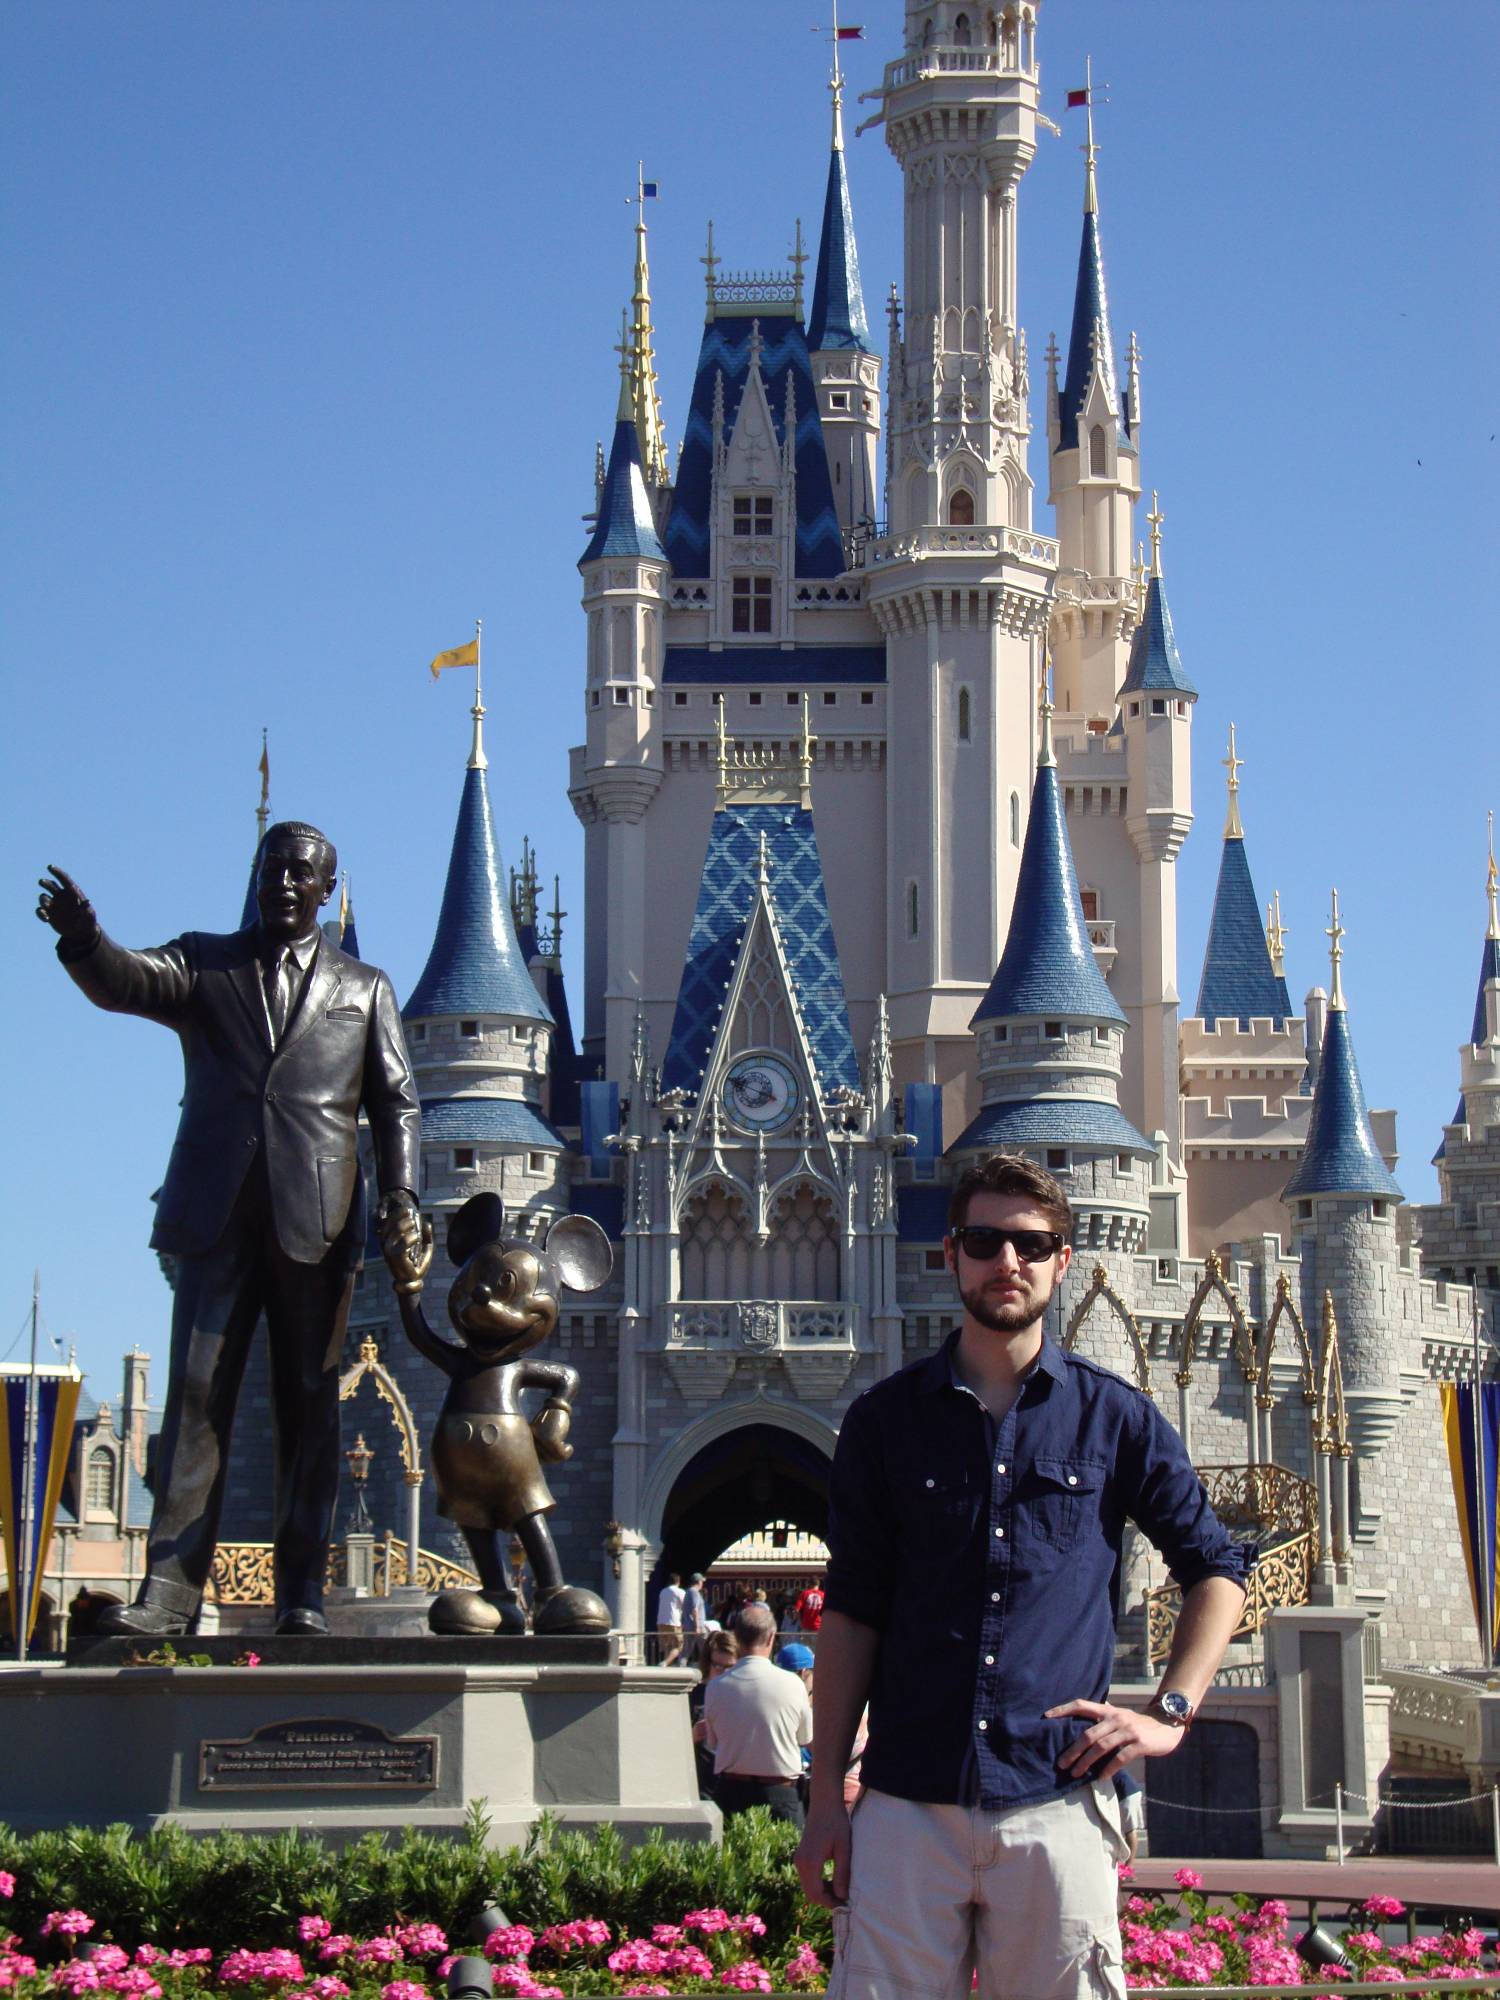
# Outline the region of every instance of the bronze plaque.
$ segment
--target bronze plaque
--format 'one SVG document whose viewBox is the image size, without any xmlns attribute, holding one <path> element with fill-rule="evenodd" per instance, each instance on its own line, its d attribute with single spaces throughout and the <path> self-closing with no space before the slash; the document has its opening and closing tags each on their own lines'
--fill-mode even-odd
<svg viewBox="0 0 1500 2000">
<path fill-rule="evenodd" d="M 374 1790 L 432 1789 L 438 1781 L 439 1739 L 434 1735 L 394 1736 L 376 1724 L 337 1718 L 312 1718 L 268 1723 L 240 1739 L 204 1739 L 199 1742 L 199 1790 L 367 1789 Z"/>
</svg>

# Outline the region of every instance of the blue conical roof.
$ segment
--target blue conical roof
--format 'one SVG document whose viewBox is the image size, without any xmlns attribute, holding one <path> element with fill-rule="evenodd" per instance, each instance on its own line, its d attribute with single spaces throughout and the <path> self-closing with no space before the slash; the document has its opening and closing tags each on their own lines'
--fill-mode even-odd
<svg viewBox="0 0 1500 2000">
<path fill-rule="evenodd" d="M 1306 1145 L 1301 1160 L 1283 1190 L 1283 1200 L 1320 1194 L 1357 1195 L 1401 1200 L 1401 1192 L 1376 1145 L 1362 1088 L 1345 1008 L 1331 1005 L 1327 1015 L 1319 1071 Z"/>
<path fill-rule="evenodd" d="M 1119 692 L 1164 691 L 1195 696 L 1197 691 L 1185 673 L 1176 642 L 1173 624 L 1161 576 L 1154 573 L 1149 579 L 1143 615 L 1132 639 L 1126 675 Z"/>
<path fill-rule="evenodd" d="M 608 556 L 631 556 L 656 560 L 666 559 L 656 529 L 641 463 L 639 439 L 633 418 L 621 415 L 616 424 L 594 531 L 580 564 Z"/>
<path fill-rule="evenodd" d="M 1119 412 L 1119 429 L 1128 436 L 1129 427 L 1117 385 L 1102 252 L 1097 211 L 1090 207 L 1084 216 L 1066 373 L 1059 409 L 1063 450 L 1076 443 L 1076 425 L 1086 403 L 1096 358 L 1113 407 Z"/>
<path fill-rule="evenodd" d="M 1242 838 L 1231 833 L 1225 840 L 1208 935 L 1196 1011 L 1211 1031 L 1219 1020 L 1228 1020 L 1247 1030 L 1252 1018 L 1286 1019 L 1291 1012 L 1285 983 L 1273 970 Z"/>
<path fill-rule="evenodd" d="M 352 910 L 343 926 L 339 942 L 339 948 L 348 957 L 356 959 L 361 958 L 357 930 Z"/>
<path fill-rule="evenodd" d="M 1490 980 L 1500 979 L 1500 937 L 1487 936 L 1484 941 L 1484 952 L 1481 963 L 1470 1042 L 1476 1045 L 1485 1042 L 1487 1031 L 1485 989 Z"/>
<path fill-rule="evenodd" d="M 834 349 L 870 350 L 870 339 L 862 291 L 843 146 L 836 144 L 832 149 L 807 339 L 810 352 Z"/>
<path fill-rule="evenodd" d="M 1107 987 L 1094 956 L 1083 911 L 1055 762 L 1043 761 L 1037 771 L 1008 935 L 1001 961 L 973 1022 L 1021 1016 L 1076 1016 L 1125 1024 L 1126 1016 Z"/>
<path fill-rule="evenodd" d="M 466 1015 L 496 1015 L 550 1022 L 552 1017 L 540 997 L 521 953 L 505 888 L 482 761 L 471 762 L 466 774 L 436 933 L 427 964 L 403 1012 L 405 1019 Z"/>
</svg>

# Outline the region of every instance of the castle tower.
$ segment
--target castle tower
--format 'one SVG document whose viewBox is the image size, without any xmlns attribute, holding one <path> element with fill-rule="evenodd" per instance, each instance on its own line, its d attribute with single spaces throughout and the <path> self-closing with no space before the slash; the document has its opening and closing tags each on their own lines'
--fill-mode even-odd
<svg viewBox="0 0 1500 2000">
<path fill-rule="evenodd" d="M 1460 1049 L 1460 1096 L 1454 1118 L 1446 1128 L 1434 1161 L 1439 1175 L 1440 1203 L 1415 1210 L 1413 1230 L 1429 1274 L 1452 1281 L 1469 1281 L 1500 1293 L 1500 887 L 1492 844 L 1487 875 L 1488 918 L 1469 1040 Z"/>
<path fill-rule="evenodd" d="M 1222 1018 L 1246 1031 L 1255 1017 L 1283 1022 L 1293 1015 L 1283 975 L 1277 973 L 1248 864 L 1239 804 L 1240 774 L 1244 761 L 1236 755 L 1235 725 L 1231 722 L 1226 767 L 1228 771 L 1228 803 L 1222 855 L 1204 957 L 1196 1014 L 1211 1031 Z M 1278 920 L 1276 935 L 1285 936 Z"/>
<path fill-rule="evenodd" d="M 1099 223 L 1091 86 L 1087 94 L 1087 136 L 1083 226 L 1066 372 L 1060 389 L 1055 344 L 1048 352 L 1047 413 L 1051 502 L 1056 510 L 1061 575 L 1082 572 L 1081 587 L 1061 589 L 1051 626 L 1054 679 L 1059 711 L 1100 727 L 1112 720 L 1138 607 L 1132 566 L 1134 505 L 1140 495 L 1139 356 L 1132 336 L 1127 393 L 1118 389 Z"/>
<path fill-rule="evenodd" d="M 1149 1135 L 1164 1131 L 1176 1162 L 1180 1143 L 1177 954 L 1177 894 L 1176 859 L 1191 824 L 1191 727 L 1197 694 L 1181 663 L 1164 588 L 1161 561 L 1161 515 L 1153 495 L 1151 564 L 1140 623 L 1134 635 L 1120 698 L 1128 784 L 1126 826 L 1137 856 L 1137 968 L 1124 988 L 1135 1039 L 1134 1074 L 1127 1078 L 1126 1107 Z"/>
<path fill-rule="evenodd" d="M 1038 86 L 1032 6 L 997 9 L 940 1 L 906 9 L 906 53 L 886 67 L 881 93 L 886 139 L 903 172 L 905 199 L 904 313 L 893 308 L 888 407 L 888 541 L 875 544 L 867 599 L 887 639 L 888 739 L 901 745 L 899 780 L 892 768 L 887 814 L 887 984 L 896 1078 L 944 1085 L 949 1130 L 973 1117 L 969 1020 L 1003 948 L 1021 856 L 1021 813 L 1031 786 L 1035 698 L 1056 544 L 1032 534 L 1027 362 L 1017 303 L 1017 193 L 1034 149 Z"/>
<path fill-rule="evenodd" d="M 1308 1325 L 1320 1324 L 1323 1295 L 1331 1292 L 1337 1313 L 1352 1444 L 1358 1457 L 1371 1457 L 1389 1441 L 1401 1413 L 1400 1346 L 1386 1301 L 1387 1281 L 1397 1264 L 1395 1209 L 1402 1194 L 1374 1138 L 1355 1055 L 1341 976 L 1343 928 L 1334 890 L 1329 934 L 1332 975 L 1317 1085 L 1305 1149 L 1282 1194 L 1292 1214 L 1294 1243 L 1301 1260 L 1301 1310 Z"/>
<path fill-rule="evenodd" d="M 587 624 L 586 742 L 571 757 L 570 798 L 584 827 L 587 922 L 585 937 L 585 1046 L 614 1076 L 624 1075 L 646 951 L 646 866 L 643 818 L 662 781 L 662 757 L 656 703 L 662 672 L 666 563 L 647 482 L 648 463 L 662 469 L 649 319 L 639 301 L 648 298 L 644 223 L 637 222 L 636 328 L 626 328 L 621 344 L 621 382 L 614 434 L 598 501 L 593 534 L 579 562 Z"/>
<path fill-rule="evenodd" d="M 845 159 L 842 107 L 843 82 L 834 41 L 832 146 L 807 338 L 840 527 L 864 540 L 873 534 L 880 508 L 876 454 L 880 431 L 880 363 L 872 352 L 862 290 Z"/>
<path fill-rule="evenodd" d="M 982 1103 L 979 1115 L 948 1151 L 958 1160 L 996 1150 L 1023 1151 L 1059 1176 L 1074 1205 L 1076 1246 L 1135 1255 L 1148 1246 L 1150 1169 L 1157 1153 L 1119 1107 L 1126 1016 L 1099 971 L 1085 921 L 1052 746 L 1050 704 L 1043 703 L 1041 746 L 1010 929 L 1003 956 L 973 1020 Z"/>
</svg>

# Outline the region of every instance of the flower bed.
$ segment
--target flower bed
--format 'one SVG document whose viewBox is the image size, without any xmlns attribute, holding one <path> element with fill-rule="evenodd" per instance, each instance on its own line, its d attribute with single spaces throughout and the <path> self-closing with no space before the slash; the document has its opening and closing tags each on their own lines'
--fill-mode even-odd
<svg viewBox="0 0 1500 2000">
<path fill-rule="evenodd" d="M 796 1836 L 758 1814 L 730 1822 L 721 1849 L 655 1840 L 628 1852 L 615 1835 L 565 1836 L 544 1824 L 524 1850 L 490 1851 L 478 1820 L 464 1843 L 435 1842 L 414 1834 L 392 1848 L 373 1838 L 338 1853 L 292 1834 L 260 1842 L 229 1836 L 197 1842 L 173 1831 L 134 1838 L 123 1828 L 18 1838 L 0 1829 L 0 1981 L 6 2000 L 77 2000 L 85 1994 L 136 2000 L 444 2000 L 448 1972 L 487 1907 L 504 1906 L 482 1943 L 497 1995 L 572 2000 L 572 1996 L 824 1992 L 830 1954 L 827 1914 L 802 1903 L 790 1862 Z M 1313 1968 L 1297 1955 L 1284 1902 L 1241 1897 L 1211 1905 L 1194 1871 L 1180 1870 L 1176 1899 L 1126 1893 L 1121 1918 L 1127 1985 L 1138 1990 L 1307 1988 L 1331 1998 L 1355 1984 L 1423 1981 L 1425 1993 L 1500 1974 L 1495 1952 L 1474 1928 L 1393 1941 L 1377 1927 L 1405 1914 L 1395 1898 L 1372 1897 L 1339 1936 L 1351 1965 Z M 693 1897 L 693 1883 L 733 1887 L 735 1895 Z"/>
</svg>

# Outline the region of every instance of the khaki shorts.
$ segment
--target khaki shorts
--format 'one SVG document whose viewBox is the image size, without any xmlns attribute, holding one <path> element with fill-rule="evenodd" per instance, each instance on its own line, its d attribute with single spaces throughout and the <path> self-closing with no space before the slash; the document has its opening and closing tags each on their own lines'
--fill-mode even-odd
<svg viewBox="0 0 1500 2000">
<path fill-rule="evenodd" d="M 1047 1800 L 998 1810 L 917 1803 L 867 1789 L 853 1812 L 850 1902 L 834 1914 L 836 1956 L 826 2000 L 968 2000 L 977 1970 L 977 2000 L 1125 2000 L 1117 1910 L 1117 1865 L 1127 1854 L 1113 1783 L 1092 1783 Z"/>
</svg>

